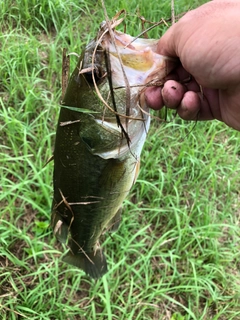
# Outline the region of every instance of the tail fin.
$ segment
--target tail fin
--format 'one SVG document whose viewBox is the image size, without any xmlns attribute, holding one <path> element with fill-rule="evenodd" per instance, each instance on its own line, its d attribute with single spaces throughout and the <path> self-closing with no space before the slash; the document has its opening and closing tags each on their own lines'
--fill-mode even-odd
<svg viewBox="0 0 240 320">
<path fill-rule="evenodd" d="M 70 250 L 63 258 L 63 261 L 67 263 L 77 267 L 83 270 L 87 274 L 93 278 L 99 278 L 101 277 L 108 271 L 106 259 L 104 255 L 100 249 L 99 249 L 95 252 L 87 253 L 78 253 L 74 255 Z"/>
</svg>

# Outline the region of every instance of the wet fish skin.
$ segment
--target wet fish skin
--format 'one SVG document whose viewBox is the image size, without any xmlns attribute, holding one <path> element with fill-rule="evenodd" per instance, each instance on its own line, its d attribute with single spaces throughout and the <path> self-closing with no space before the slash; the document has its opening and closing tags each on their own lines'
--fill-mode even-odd
<svg viewBox="0 0 240 320">
<path fill-rule="evenodd" d="M 104 229 L 120 208 L 133 183 L 133 172 L 136 166 L 136 161 L 132 156 L 127 159 L 104 159 L 99 156 L 92 153 L 92 150 L 99 148 L 99 142 L 104 141 L 105 151 L 107 152 L 112 145 L 118 145 L 123 136 L 118 134 L 115 137 L 108 132 L 95 122 L 92 115 L 79 113 L 65 108 L 61 108 L 56 137 L 54 156 L 54 197 L 52 221 L 53 228 L 56 224 L 58 220 L 62 221 L 63 226 L 60 228 L 67 230 L 70 228 L 71 236 L 70 245 L 71 251 L 64 257 L 64 261 L 74 265 L 83 269 L 94 278 L 102 276 L 107 270 L 106 260 L 101 250 L 96 248 L 96 244 Z M 77 69 L 70 81 L 66 95 L 64 99 L 64 104 L 74 106 L 82 105 L 84 106 L 89 105 L 89 101 L 99 104 L 99 100 L 93 91 L 86 85 L 83 76 L 77 77 L 78 69 Z M 95 202 L 85 205 L 81 204 L 71 205 L 70 209 L 63 200 L 62 194 L 68 203 Z M 60 126 L 60 122 L 81 120 L 65 126 Z M 67 231 L 62 239 L 61 234 L 56 236 L 63 242 L 67 241 Z M 93 137 L 90 137 L 92 131 L 94 132 Z M 109 138 L 109 133 L 111 136 L 111 141 Z"/>
<path fill-rule="evenodd" d="M 62 260 L 68 263 L 78 267 L 94 278 L 99 278 L 107 272 L 107 266 L 106 259 L 99 245 L 99 238 L 107 228 L 115 229 L 119 223 L 119 218 L 123 201 L 126 197 L 135 181 L 139 170 L 139 159 L 142 148 L 150 123 L 150 116 L 140 110 L 149 111 L 143 103 L 139 109 L 140 93 L 141 89 L 137 86 L 131 88 L 131 103 L 130 108 L 131 116 L 142 120 L 130 120 L 126 121 L 124 117 L 119 117 L 130 137 L 130 147 L 116 122 L 116 116 L 104 106 L 97 95 L 93 83 L 91 72 L 80 73 L 80 70 L 87 69 L 92 66 L 92 56 L 96 43 L 95 39 L 85 49 L 70 79 L 60 112 L 56 135 L 54 155 L 54 172 L 53 176 L 54 194 L 51 223 L 55 234 L 59 241 L 68 242 L 69 250 Z M 111 67 L 115 98 L 118 113 L 125 115 L 126 111 L 126 83 L 123 81 L 118 59 L 111 43 L 107 45 L 110 49 Z M 109 85 L 107 80 L 103 46 L 107 47 L 105 38 L 97 51 L 94 64 L 97 71 L 95 75 L 98 80 L 98 87 L 103 97 L 113 107 L 109 101 Z M 135 76 L 129 76 L 130 84 L 142 85 L 147 81 L 148 75 L 144 70 L 144 76 L 137 70 L 138 81 Z M 137 52 L 130 53 L 129 57 L 123 56 L 127 64 L 126 71 L 132 63 L 136 69 L 142 60 L 133 60 Z M 141 48 L 146 46 L 145 41 L 140 40 L 140 55 L 146 60 Z M 91 110 L 90 113 L 81 112 L 81 108 Z M 124 40 L 117 45 L 123 47 Z M 117 33 L 117 40 L 123 34 Z M 76 111 L 67 107 L 73 107 L 79 109 Z M 149 50 L 145 52 L 149 55 Z M 147 66 L 143 64 L 143 69 Z"/>
</svg>

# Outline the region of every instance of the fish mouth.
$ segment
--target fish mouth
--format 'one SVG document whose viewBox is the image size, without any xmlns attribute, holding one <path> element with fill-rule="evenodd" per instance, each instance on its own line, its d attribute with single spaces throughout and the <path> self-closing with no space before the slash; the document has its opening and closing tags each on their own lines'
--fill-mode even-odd
<svg viewBox="0 0 240 320">
<path fill-rule="evenodd" d="M 123 21 L 123 18 L 117 19 L 124 11 L 123 9 L 115 16 L 111 22 L 107 23 L 106 21 L 102 22 L 96 38 L 87 45 L 85 52 L 82 68 L 82 72 L 90 85 L 101 84 L 106 78 L 110 78 L 114 89 L 130 87 L 144 87 L 156 84 L 160 85 L 164 83 L 166 76 L 175 68 L 177 60 L 173 58 L 164 56 L 156 52 L 157 48 L 158 40 L 134 37 L 116 30 L 115 27 Z"/>
<path fill-rule="evenodd" d="M 116 30 L 114 28 L 113 32 L 106 33 L 102 39 L 101 46 L 103 50 L 107 50 L 110 55 L 110 59 L 112 71 L 113 83 L 117 83 L 119 85 L 126 86 L 125 80 L 121 77 L 124 70 L 130 86 L 143 86 L 156 81 L 159 83 L 164 81 L 166 77 L 173 69 L 176 65 L 177 60 L 173 58 L 164 56 L 158 53 L 157 52 L 157 48 L 158 40 L 154 39 L 149 39 L 134 37 Z M 107 27 L 105 23 L 99 30 L 99 37 Z"/>
<path fill-rule="evenodd" d="M 142 94 L 146 87 L 153 85 L 163 85 L 166 77 L 175 66 L 176 60 L 159 54 L 156 52 L 158 40 L 133 37 L 114 29 L 123 19 L 115 20 L 113 18 L 112 22 L 103 22 L 100 27 L 97 37 L 87 45 L 84 53 L 80 73 L 84 78 L 88 86 L 94 90 L 102 103 L 103 112 L 94 116 L 95 122 L 105 130 L 115 135 L 122 135 L 122 145 L 115 150 L 94 153 L 105 159 L 123 157 L 130 150 L 138 149 L 139 140 L 145 139 L 150 125 L 150 119 L 149 110 L 143 94 Z"/>
</svg>

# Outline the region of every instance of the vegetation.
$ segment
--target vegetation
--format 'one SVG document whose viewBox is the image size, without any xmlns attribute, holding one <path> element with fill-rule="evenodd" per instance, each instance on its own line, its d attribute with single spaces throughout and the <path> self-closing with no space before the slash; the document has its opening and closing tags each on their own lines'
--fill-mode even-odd
<svg viewBox="0 0 240 320">
<path fill-rule="evenodd" d="M 104 16 L 100 3 L 88 0 L 5 0 L 0 2 L 0 169 L 0 318 L 4 320 L 26 319 L 39 320 L 117 319 L 176 320 L 221 320 L 240 319 L 240 262 L 239 185 L 240 181 L 239 166 L 239 133 L 218 122 L 204 123 L 184 122 L 170 113 L 167 122 L 154 120 L 143 153 L 139 178 L 124 205 L 123 219 L 119 231 L 111 236 L 105 234 L 102 240 L 109 266 L 109 273 L 98 281 L 91 280 L 81 271 L 62 262 L 61 257 L 66 248 L 56 242 L 49 227 L 52 195 L 52 163 L 45 165 L 53 150 L 56 125 L 61 97 L 61 62 L 62 48 L 66 47 L 68 51 L 80 53 L 81 49 L 95 34 Z M 114 1 L 106 0 L 105 4 L 110 18 L 123 8 L 127 10 L 126 25 L 128 34 L 137 35 L 141 30 L 140 15 L 151 21 L 157 21 L 171 17 L 170 0 L 156 1 L 135 0 L 131 1 L 118 0 Z M 175 3 L 176 15 L 207 1 L 192 1 L 180 0 Z M 150 37 L 158 38 L 167 27 L 162 25 L 150 31 Z M 71 56 L 72 68 L 76 62 L 76 56 Z"/>
</svg>

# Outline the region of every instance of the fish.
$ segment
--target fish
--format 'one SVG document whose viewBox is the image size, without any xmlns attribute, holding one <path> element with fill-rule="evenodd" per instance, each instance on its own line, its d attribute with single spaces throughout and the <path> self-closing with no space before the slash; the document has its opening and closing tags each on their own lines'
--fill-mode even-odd
<svg viewBox="0 0 240 320">
<path fill-rule="evenodd" d="M 51 224 L 55 237 L 62 243 L 67 243 L 68 251 L 63 257 L 63 261 L 79 268 L 91 277 L 96 279 L 102 277 L 108 270 L 106 258 L 100 244 L 100 237 L 107 231 L 112 232 L 117 230 L 120 224 L 123 203 L 137 179 L 140 166 L 140 156 L 150 125 L 150 114 L 144 98 L 144 87 L 163 80 L 171 70 L 170 66 L 172 62 L 171 58 L 162 56 L 156 52 L 158 39 L 135 38 L 125 33 L 116 30 L 116 26 L 123 20 L 115 18 L 110 21 L 103 21 L 95 38 L 86 45 L 67 84 L 66 91 L 61 106 L 57 127 L 53 159 L 54 163 L 53 182 L 53 197 L 51 219 Z"/>
</svg>

